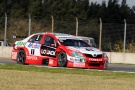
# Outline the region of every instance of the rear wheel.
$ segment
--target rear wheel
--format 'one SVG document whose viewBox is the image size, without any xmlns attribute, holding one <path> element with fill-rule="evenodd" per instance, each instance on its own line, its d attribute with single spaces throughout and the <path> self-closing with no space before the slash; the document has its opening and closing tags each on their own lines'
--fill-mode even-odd
<svg viewBox="0 0 135 90">
<path fill-rule="evenodd" d="M 20 64 L 25 64 L 26 56 L 26 54 L 24 50 L 20 50 L 17 56 L 17 63 Z"/>
<path fill-rule="evenodd" d="M 67 65 L 67 56 L 65 52 L 60 52 L 58 55 L 58 66 L 61 67 L 66 67 Z"/>
</svg>

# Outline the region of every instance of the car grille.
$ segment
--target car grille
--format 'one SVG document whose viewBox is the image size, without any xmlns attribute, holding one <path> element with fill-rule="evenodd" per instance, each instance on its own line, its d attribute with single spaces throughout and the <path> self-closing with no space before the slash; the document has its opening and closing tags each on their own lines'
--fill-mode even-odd
<svg viewBox="0 0 135 90">
<path fill-rule="evenodd" d="M 92 58 L 102 58 L 102 54 L 99 54 L 94 57 L 93 55 L 89 54 L 83 54 L 87 57 Z"/>
<path fill-rule="evenodd" d="M 102 62 L 94 61 L 90 61 L 89 66 L 93 66 L 100 67 L 101 63 Z"/>
</svg>

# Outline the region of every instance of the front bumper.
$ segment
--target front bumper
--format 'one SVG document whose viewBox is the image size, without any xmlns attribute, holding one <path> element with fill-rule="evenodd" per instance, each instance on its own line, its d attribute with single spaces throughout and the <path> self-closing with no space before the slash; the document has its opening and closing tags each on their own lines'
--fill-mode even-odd
<svg viewBox="0 0 135 90">
<path fill-rule="evenodd" d="M 108 67 L 108 60 L 104 60 L 102 59 L 101 61 L 101 58 L 99 62 L 97 58 L 97 61 L 94 61 L 86 60 L 86 62 L 77 62 L 69 60 L 68 59 L 67 67 L 81 68 L 85 68 L 96 69 L 107 69 Z"/>
</svg>

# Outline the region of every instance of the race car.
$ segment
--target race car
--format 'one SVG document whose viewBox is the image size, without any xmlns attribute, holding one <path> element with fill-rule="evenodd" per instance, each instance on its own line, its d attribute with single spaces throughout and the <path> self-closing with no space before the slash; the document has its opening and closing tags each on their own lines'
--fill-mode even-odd
<svg viewBox="0 0 135 90">
<path fill-rule="evenodd" d="M 37 33 L 33 34 L 22 40 L 18 41 L 17 40 L 13 46 L 13 47 L 11 55 L 11 59 L 15 61 L 19 64 L 27 64 L 27 65 L 31 64 L 38 65 L 42 65 L 58 67 L 63 67 L 80 68 L 84 68 L 103 69 L 107 69 L 108 65 L 108 57 L 105 53 L 100 50 L 96 48 L 92 47 L 84 41 L 79 37 L 73 35 L 61 33 L 53 33 L 47 32 L 43 32 L 41 33 Z"/>
</svg>

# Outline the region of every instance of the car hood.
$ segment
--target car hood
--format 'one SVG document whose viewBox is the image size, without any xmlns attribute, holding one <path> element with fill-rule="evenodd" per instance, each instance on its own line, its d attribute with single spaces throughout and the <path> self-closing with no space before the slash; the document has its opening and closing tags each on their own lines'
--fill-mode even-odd
<svg viewBox="0 0 135 90">
<path fill-rule="evenodd" d="M 68 50 L 69 49 L 73 51 L 78 51 L 85 54 L 102 54 L 104 53 L 100 50 L 96 48 L 92 47 L 80 47 L 72 46 L 68 46 Z"/>
</svg>

